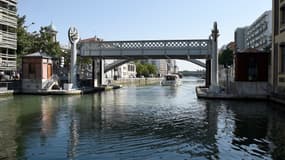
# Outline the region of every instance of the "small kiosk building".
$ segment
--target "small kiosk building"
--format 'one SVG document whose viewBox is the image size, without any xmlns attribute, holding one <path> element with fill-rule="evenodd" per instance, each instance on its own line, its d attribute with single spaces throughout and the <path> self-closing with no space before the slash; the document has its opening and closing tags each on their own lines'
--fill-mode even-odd
<svg viewBox="0 0 285 160">
<path fill-rule="evenodd" d="M 22 57 L 22 91 L 25 92 L 32 92 L 38 90 L 45 90 L 49 89 L 49 82 L 51 81 L 52 75 L 52 69 L 53 67 L 52 62 L 52 58 L 45 53 L 40 52 L 36 52 L 36 53 L 29 54 Z"/>
</svg>

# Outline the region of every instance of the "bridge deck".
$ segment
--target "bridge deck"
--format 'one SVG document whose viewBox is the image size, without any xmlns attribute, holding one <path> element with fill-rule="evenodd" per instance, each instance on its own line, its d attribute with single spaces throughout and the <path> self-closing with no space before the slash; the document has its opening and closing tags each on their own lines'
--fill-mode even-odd
<svg viewBox="0 0 285 160">
<path fill-rule="evenodd" d="M 190 59 L 188 58 L 199 59 L 210 58 L 212 51 L 212 45 L 211 40 L 207 39 L 201 40 L 153 40 L 147 41 L 149 40 L 141 41 L 111 41 L 83 42 L 85 41 L 80 42 L 80 56 L 100 58 L 113 59 L 119 59 L 136 58 L 140 59 L 142 58 L 161 59 L 165 59 L 169 58 L 174 59 Z"/>
</svg>

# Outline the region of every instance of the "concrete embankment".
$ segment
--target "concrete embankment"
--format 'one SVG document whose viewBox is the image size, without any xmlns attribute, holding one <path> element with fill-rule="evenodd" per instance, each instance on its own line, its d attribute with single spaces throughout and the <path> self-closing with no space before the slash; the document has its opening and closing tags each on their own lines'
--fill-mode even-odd
<svg viewBox="0 0 285 160">
<path fill-rule="evenodd" d="M 94 93 L 99 92 L 115 89 L 121 88 L 122 85 L 145 85 L 156 84 L 160 83 L 161 79 L 162 78 L 131 78 L 127 79 L 121 79 L 113 81 L 112 79 L 111 84 L 113 85 L 106 85 L 101 87 L 89 88 L 84 88 L 73 90 L 40 90 L 42 89 L 34 90 L 8 90 L 6 86 L 5 90 L 1 89 L 0 90 L 0 96 L 6 96 L 16 94 L 26 94 L 45 95 L 70 95 Z"/>
<path fill-rule="evenodd" d="M 156 84 L 161 83 L 159 82 L 163 79 L 161 78 L 127 78 L 129 79 L 125 79 L 113 80 L 112 82 L 113 84 L 122 85 L 134 84 L 139 85 L 145 85 Z"/>
</svg>

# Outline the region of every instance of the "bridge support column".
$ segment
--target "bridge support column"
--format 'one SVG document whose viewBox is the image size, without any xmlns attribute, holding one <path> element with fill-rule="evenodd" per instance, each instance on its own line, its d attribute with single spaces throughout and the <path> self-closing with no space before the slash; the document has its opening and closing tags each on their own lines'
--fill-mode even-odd
<svg viewBox="0 0 285 160">
<path fill-rule="evenodd" d="M 96 87 L 101 86 L 105 84 L 105 80 L 104 67 L 104 60 L 102 59 L 93 59 L 92 64 L 92 79 L 93 87 Z"/>
<path fill-rule="evenodd" d="M 104 67 L 104 61 L 105 60 L 101 59 L 99 61 L 99 74 L 98 81 L 98 85 L 101 86 L 105 84 L 105 80 Z"/>
<path fill-rule="evenodd" d="M 212 52 L 211 69 L 211 80 L 210 91 L 215 92 L 219 92 L 219 88 L 218 71 L 218 56 L 217 49 L 218 41 L 219 31 L 217 27 L 217 22 L 214 23 L 214 28 L 213 28 L 211 36 L 212 40 Z"/>
<path fill-rule="evenodd" d="M 207 59 L 206 62 L 206 81 L 205 85 L 208 89 L 211 84 L 211 59 Z"/>
<path fill-rule="evenodd" d="M 96 59 L 92 58 L 92 85 L 93 87 L 97 87 L 98 86 L 97 84 L 97 80 L 96 77 L 97 79 L 96 74 L 97 74 L 96 69 Z"/>
</svg>

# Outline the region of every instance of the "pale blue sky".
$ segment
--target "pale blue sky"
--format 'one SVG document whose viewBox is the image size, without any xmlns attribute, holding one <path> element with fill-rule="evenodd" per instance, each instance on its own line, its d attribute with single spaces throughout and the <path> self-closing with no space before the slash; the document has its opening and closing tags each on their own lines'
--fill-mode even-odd
<svg viewBox="0 0 285 160">
<path fill-rule="evenodd" d="M 271 0 L 79 0 L 18 0 L 18 14 L 27 16 L 27 26 L 33 22 L 36 24 L 29 26 L 29 31 L 39 30 L 40 26 L 44 26 L 49 25 L 52 21 L 58 31 L 58 40 L 63 44 L 68 44 L 67 31 L 70 25 L 78 28 L 81 39 L 97 36 L 106 40 L 131 40 L 154 39 L 203 39 L 208 38 L 214 21 L 217 21 L 220 32 L 219 42 L 219 46 L 226 44 L 234 39 L 234 30 L 238 27 L 249 25 L 266 10 L 271 10 L 272 7 Z M 179 61 L 178 64 L 181 70 L 187 69 L 193 70 L 199 69 L 195 66 L 188 62 L 183 62 Z"/>
</svg>

